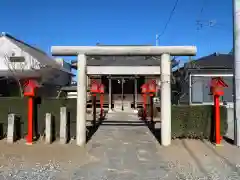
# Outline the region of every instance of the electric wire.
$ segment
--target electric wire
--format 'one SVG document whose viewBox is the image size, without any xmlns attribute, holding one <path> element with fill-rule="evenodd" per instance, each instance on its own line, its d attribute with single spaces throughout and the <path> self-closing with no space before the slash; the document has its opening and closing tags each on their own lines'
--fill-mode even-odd
<svg viewBox="0 0 240 180">
<path fill-rule="evenodd" d="M 172 9 L 170 13 L 170 15 L 162 31 L 158 36 L 157 38 L 159 39 L 162 35 L 163 36 L 166 31 L 169 24 L 170 23 L 175 11 L 178 4 L 179 0 L 176 0 Z"/>
</svg>

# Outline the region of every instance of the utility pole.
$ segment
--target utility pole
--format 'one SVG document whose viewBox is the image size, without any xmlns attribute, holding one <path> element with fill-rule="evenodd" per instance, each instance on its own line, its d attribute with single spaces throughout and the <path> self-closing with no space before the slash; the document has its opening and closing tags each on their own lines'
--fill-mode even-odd
<svg viewBox="0 0 240 180">
<path fill-rule="evenodd" d="M 159 36 L 160 35 L 156 34 L 156 46 L 160 45 L 158 44 Z"/>
<path fill-rule="evenodd" d="M 240 146 L 240 35 L 239 37 L 240 29 L 240 0 L 233 0 L 233 38 L 234 43 L 233 44 L 234 64 L 234 142 L 239 148 Z"/>
</svg>

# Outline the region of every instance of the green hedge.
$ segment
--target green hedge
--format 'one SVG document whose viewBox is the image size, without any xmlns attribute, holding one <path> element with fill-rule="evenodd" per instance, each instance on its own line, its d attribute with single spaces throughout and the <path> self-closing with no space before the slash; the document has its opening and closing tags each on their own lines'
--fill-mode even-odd
<svg viewBox="0 0 240 180">
<path fill-rule="evenodd" d="M 70 135 L 71 137 L 76 136 L 76 99 L 57 99 L 54 98 L 50 99 L 36 99 L 34 105 L 35 103 L 35 108 L 34 127 L 34 131 L 33 129 L 34 136 L 37 136 L 44 133 L 45 125 L 45 117 L 46 113 L 50 113 L 53 115 L 55 124 L 55 136 L 57 137 L 59 136 L 60 122 L 60 107 L 65 106 L 67 107 L 69 118 L 68 117 L 70 128 Z M 21 130 L 20 131 L 21 136 L 23 137 L 27 135 L 27 122 L 28 118 L 27 114 L 28 106 L 28 102 L 27 98 L 0 98 L 0 124 L 1 130 L 0 128 L 1 133 L 6 135 L 8 122 L 8 115 L 9 113 L 13 113 L 17 115 L 20 119 Z"/>
<path fill-rule="evenodd" d="M 172 138 L 185 138 L 212 139 L 214 132 L 214 112 L 212 106 L 172 106 Z M 66 106 L 68 110 L 69 117 L 70 131 L 70 137 L 76 136 L 76 99 L 42 99 L 34 101 L 36 105 L 35 108 L 37 113 L 35 119 L 35 124 L 36 130 L 34 130 L 34 134 L 38 133 L 43 134 L 45 126 L 45 113 L 52 113 L 55 118 L 56 136 L 59 136 L 60 116 L 60 106 Z M 27 133 L 27 98 L 0 98 L 0 127 L 3 127 L 3 130 L 0 129 L 1 133 L 6 134 L 7 130 L 7 119 L 8 113 L 13 113 L 17 114 L 20 118 L 21 124 L 21 135 L 24 137 Z M 227 129 L 227 112 L 225 107 L 221 107 L 221 134 L 224 135 Z M 154 115 L 158 114 L 155 108 Z"/>
<path fill-rule="evenodd" d="M 45 117 L 46 113 L 51 113 L 54 118 L 55 130 L 56 135 L 54 136 L 59 137 L 60 129 L 60 108 L 64 106 L 65 107 L 67 107 L 68 118 L 70 129 L 70 137 L 72 137 L 76 136 L 76 108 L 77 104 L 76 103 L 76 99 L 39 99 L 39 102 L 36 102 L 38 110 L 35 112 L 39 112 L 37 113 L 37 117 L 36 119 L 38 123 L 38 131 L 42 134 L 43 134 L 45 127 Z"/>
<path fill-rule="evenodd" d="M 214 126 L 215 127 L 213 106 L 172 106 L 172 137 L 173 139 L 178 138 L 185 138 L 204 139 L 208 139 L 213 140 L 215 132 Z M 221 113 L 221 120 L 220 124 L 221 130 L 221 136 L 225 135 L 228 126 L 227 121 L 227 110 L 225 107 L 221 107 L 220 111 Z"/>
<path fill-rule="evenodd" d="M 0 124 L 4 127 L 0 131 L 3 131 L 3 133 L 5 136 L 7 132 L 8 120 L 8 115 L 9 113 L 13 113 L 17 115 L 20 119 L 21 129 L 27 129 L 27 99 L 25 98 L 21 98 L 15 97 L 17 98 L 0 98 Z M 22 135 L 25 135 L 27 131 L 22 130 Z"/>
</svg>

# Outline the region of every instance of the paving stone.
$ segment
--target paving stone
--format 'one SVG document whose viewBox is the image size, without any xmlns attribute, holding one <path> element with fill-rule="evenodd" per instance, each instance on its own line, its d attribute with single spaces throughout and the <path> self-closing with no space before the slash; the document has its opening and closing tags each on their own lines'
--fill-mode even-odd
<svg viewBox="0 0 240 180">
<path fill-rule="evenodd" d="M 97 132 L 92 138 L 89 142 L 88 146 L 92 148 L 98 146 L 98 142 L 101 141 L 101 146 L 105 148 L 98 149 L 97 154 L 96 151 L 91 151 L 92 155 L 98 156 L 98 158 L 102 159 L 106 158 L 108 163 L 102 163 L 100 168 L 105 168 L 109 170 L 105 172 L 105 178 L 110 179 L 132 179 L 130 180 L 139 179 L 150 178 L 153 176 L 158 176 L 159 169 L 153 168 L 155 166 L 156 168 L 158 162 L 153 162 L 152 160 L 156 159 L 156 153 L 157 149 L 156 146 L 159 146 L 156 141 L 153 137 L 145 123 L 141 122 L 135 114 L 129 115 L 130 114 L 117 113 L 113 113 L 100 127 Z M 147 173 L 149 166 L 152 166 L 151 174 Z M 148 160 L 149 164 L 141 163 L 141 161 L 147 162 Z M 110 127 L 108 121 L 112 122 Z M 115 123 L 119 126 L 114 126 Z M 149 144 L 154 144 L 150 146 Z M 108 126 L 105 126 L 106 123 Z M 130 120 L 128 119 L 130 116 Z"/>
</svg>

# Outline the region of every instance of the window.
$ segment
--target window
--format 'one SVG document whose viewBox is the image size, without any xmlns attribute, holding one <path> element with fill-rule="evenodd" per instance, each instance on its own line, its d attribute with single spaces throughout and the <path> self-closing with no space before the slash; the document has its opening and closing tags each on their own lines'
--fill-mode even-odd
<svg viewBox="0 0 240 180">
<path fill-rule="evenodd" d="M 199 104 L 200 103 L 213 103 L 213 97 L 214 96 L 210 95 L 210 84 L 212 77 L 194 76 L 193 76 L 191 80 L 192 81 L 191 96 L 191 103 Z M 233 102 L 233 77 L 223 77 L 224 82 L 229 86 L 225 88 L 224 89 L 224 94 L 221 98 L 220 100 L 223 102 L 224 101 L 229 102 Z"/>
<path fill-rule="evenodd" d="M 192 77 L 191 82 L 192 82 L 191 91 L 191 99 L 192 103 L 202 103 L 203 101 L 203 81 L 202 77 Z"/>
<path fill-rule="evenodd" d="M 25 58 L 22 56 L 11 56 L 9 60 L 11 62 L 21 62 L 19 63 L 25 62 Z"/>
<path fill-rule="evenodd" d="M 229 102 L 233 102 L 233 77 L 223 77 L 224 82 L 229 86 L 225 88 L 224 89 L 224 94 L 222 98 L 223 101 Z"/>
</svg>

